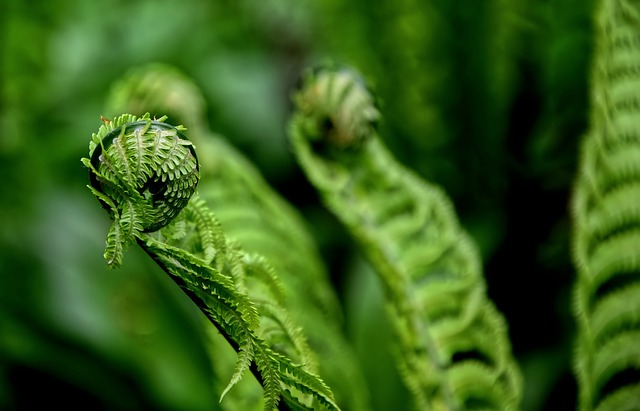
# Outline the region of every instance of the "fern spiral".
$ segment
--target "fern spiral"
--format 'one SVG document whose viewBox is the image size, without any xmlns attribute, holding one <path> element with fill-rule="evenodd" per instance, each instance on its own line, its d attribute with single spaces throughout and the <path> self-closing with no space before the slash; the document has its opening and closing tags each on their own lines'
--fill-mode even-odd
<svg viewBox="0 0 640 411">
<path fill-rule="evenodd" d="M 132 115 L 126 114 L 105 123 L 92 138 L 89 157 L 81 160 L 90 171 L 91 190 L 107 210 L 114 221 L 107 237 L 106 260 L 111 267 L 120 264 L 124 247 L 135 242 L 178 284 L 237 352 L 237 360 L 227 387 L 222 391 L 221 398 L 239 381 L 247 370 L 251 370 L 263 387 L 264 410 L 279 409 L 283 401 L 288 408 L 338 410 L 332 392 L 316 374 L 314 353 L 310 350 L 302 333 L 282 305 L 281 282 L 265 258 L 244 251 L 238 244 L 227 238 L 213 213 L 195 191 L 199 178 L 199 165 L 193 145 L 182 134 L 183 127 L 174 127 L 164 123 L 165 117 L 152 121 L 147 113 L 139 119 Z"/>
<path fill-rule="evenodd" d="M 317 358 L 318 371 L 323 380 L 331 387 L 341 408 L 348 410 L 371 410 L 364 378 L 342 328 L 342 314 L 339 301 L 313 239 L 300 213 L 274 190 L 268 184 L 255 166 L 221 136 L 210 132 L 204 115 L 206 108 L 202 93 L 191 78 L 173 66 L 156 63 L 152 63 L 132 68 L 112 86 L 107 102 L 107 113 L 148 111 L 167 113 L 189 125 L 189 138 L 197 146 L 201 167 L 201 181 L 198 187 L 199 196 L 215 213 L 229 239 L 239 244 L 247 252 L 256 253 L 266 258 L 277 274 L 281 287 L 265 296 L 260 282 L 250 281 L 248 292 L 262 300 L 270 296 L 272 301 L 280 301 L 294 322 L 300 325 L 311 349 Z M 251 389 L 242 386 L 225 396 L 226 404 L 237 401 L 239 409 L 248 410 L 248 398 L 260 398 L 254 394 L 255 388 L 252 384 Z M 219 354 L 225 342 L 215 338 L 210 345 L 215 368 L 222 381 L 233 363 L 222 364 Z M 195 251 L 194 245 L 182 243 L 183 248 Z M 250 256 L 253 265 L 262 261 Z M 265 327 L 274 322 L 264 321 Z M 256 275 L 251 269 L 248 276 Z"/>
<path fill-rule="evenodd" d="M 308 178 L 321 194 L 327 206 L 349 230 L 376 269 L 384 288 L 390 320 L 395 330 L 397 345 L 397 365 L 413 397 L 417 409 L 516 409 L 521 395 L 521 376 L 512 356 L 504 320 L 486 296 L 478 253 L 472 241 L 459 225 L 450 201 L 440 189 L 421 180 L 398 163 L 386 149 L 375 131 L 375 124 L 379 116 L 374 100 L 357 73 L 349 69 L 329 67 L 307 74 L 303 85 L 294 98 L 297 109 L 290 123 L 290 133 L 295 153 Z"/>
<path fill-rule="evenodd" d="M 340 148 L 354 147 L 365 140 L 372 132 L 372 128 L 378 120 L 379 114 L 373 103 L 372 96 L 365 91 L 363 80 L 348 68 L 343 67 L 333 75 L 322 75 L 323 68 L 319 67 L 315 70 L 318 75 L 313 83 L 301 91 L 296 101 L 300 112 L 305 114 L 307 119 L 305 132 L 308 138 L 314 142 L 320 144 L 327 143 L 332 146 Z"/>
<path fill-rule="evenodd" d="M 136 233 L 156 231 L 170 223 L 187 204 L 194 193 L 199 179 L 199 166 L 193 145 L 183 134 L 184 127 L 176 127 L 163 122 L 167 117 L 152 121 L 148 114 L 139 119 L 134 116 L 124 115 L 111 120 L 106 120 L 92 140 L 90 147 L 90 159 L 83 159 L 84 164 L 89 168 L 90 188 L 109 212 L 114 221 L 110 231 L 105 256 L 110 266 L 117 266 L 122 262 L 122 249 L 133 241 Z"/>
<path fill-rule="evenodd" d="M 592 70 L 592 112 L 590 129 L 583 142 L 583 151 L 572 204 L 574 221 L 573 248 L 578 277 L 575 290 L 575 311 L 578 321 L 578 337 L 576 345 L 575 365 L 579 386 L 579 402 L 581 410 L 607 410 L 638 409 L 640 405 L 640 132 L 640 41 L 640 7 L 637 2 L 622 0 L 601 0 L 596 15 L 596 46 Z"/>
</svg>

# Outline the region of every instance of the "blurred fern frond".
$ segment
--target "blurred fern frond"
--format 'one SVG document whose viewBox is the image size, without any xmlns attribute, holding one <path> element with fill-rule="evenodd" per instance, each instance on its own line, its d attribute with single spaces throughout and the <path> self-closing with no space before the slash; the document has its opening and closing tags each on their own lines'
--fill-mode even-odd
<svg viewBox="0 0 640 411">
<path fill-rule="evenodd" d="M 623 0 L 601 0 L 596 13 L 596 47 L 592 65 L 591 104 L 591 123 L 589 133 L 584 137 L 579 172 L 575 183 L 573 203 L 574 231 L 573 235 L 574 259 L 578 275 L 575 290 L 575 312 L 578 322 L 578 334 L 574 362 L 579 385 L 579 404 L 581 410 L 616 410 L 637 408 L 640 404 L 640 301 L 640 142 L 638 130 L 640 118 L 640 77 L 637 67 L 640 62 L 640 7 L 637 3 Z"/>
<path fill-rule="evenodd" d="M 480 404 L 487 408 L 516 409 L 521 397 L 521 374 L 512 356 L 505 322 L 486 295 L 479 255 L 470 237 L 459 225 L 452 205 L 443 191 L 419 178 L 395 160 L 380 140 L 374 127 L 379 115 L 372 96 L 356 72 L 340 67 L 328 67 L 308 73 L 301 90 L 294 96 L 297 109 L 290 122 L 290 136 L 299 162 L 311 182 L 321 194 L 326 205 L 349 230 L 378 273 L 385 292 L 390 320 L 396 333 L 398 367 L 418 409 L 458 409 Z"/>
</svg>

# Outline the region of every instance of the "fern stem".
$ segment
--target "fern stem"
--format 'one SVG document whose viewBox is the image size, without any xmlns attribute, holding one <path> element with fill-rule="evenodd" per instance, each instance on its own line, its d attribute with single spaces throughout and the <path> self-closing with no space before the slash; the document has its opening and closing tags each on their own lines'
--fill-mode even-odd
<svg viewBox="0 0 640 411">
<path fill-rule="evenodd" d="M 209 312 L 209 307 L 206 302 L 186 285 L 184 278 L 172 274 L 172 273 L 158 256 L 157 254 L 148 249 L 143 239 L 137 239 L 137 243 L 145 252 L 172 280 L 189 298 L 202 312 L 235 351 L 239 351 L 239 345 L 231 336 L 216 320 Z M 253 361 L 249 369 L 261 385 L 263 384 L 262 376 L 261 376 L 256 367 Z"/>
<path fill-rule="evenodd" d="M 210 306 L 186 284 L 184 278 L 179 276 L 173 275 L 158 255 L 150 250 L 143 239 L 138 238 L 137 243 L 145 252 L 173 281 L 201 311 L 205 315 L 209 321 L 223 337 L 237 354 L 240 350 L 240 346 L 231 336 L 224 327 L 222 327 L 215 317 L 210 314 Z M 264 380 L 254 360 L 249 366 L 249 370 L 259 383 L 264 388 Z M 283 401 L 279 401 L 277 409 L 280 411 L 291 411 L 290 407 Z"/>
</svg>

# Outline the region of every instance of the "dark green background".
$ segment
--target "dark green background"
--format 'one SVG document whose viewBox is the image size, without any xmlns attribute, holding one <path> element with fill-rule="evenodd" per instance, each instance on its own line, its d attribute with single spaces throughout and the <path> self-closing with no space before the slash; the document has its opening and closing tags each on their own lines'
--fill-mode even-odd
<svg viewBox="0 0 640 411">
<path fill-rule="evenodd" d="M 285 138 L 291 91 L 303 67 L 329 59 L 357 66 L 379 96 L 384 119 L 379 130 L 395 154 L 424 177 L 443 186 L 453 198 L 462 221 L 481 246 L 490 295 L 509 321 L 511 338 L 526 379 L 524 410 L 574 409 L 576 389 L 571 370 L 572 339 L 574 334 L 570 295 L 574 274 L 570 259 L 568 202 L 577 159 L 577 144 L 587 128 L 589 63 L 592 46 L 591 1 L 412 0 L 354 1 L 250 0 L 35 1 L 5 0 L 0 3 L 0 341 L 0 409 L 27 409 L 43 400 L 47 406 L 82 406 L 92 409 L 165 409 L 204 410 L 218 407 L 198 312 L 138 249 L 128 250 L 122 270 L 108 271 L 102 256 L 109 220 L 86 188 L 87 173 L 78 160 L 87 153 L 91 133 L 97 130 L 110 84 L 130 67 L 153 61 L 172 63 L 194 78 L 206 96 L 211 129 L 225 136 L 257 164 L 271 183 L 303 212 L 321 246 L 347 313 L 347 331 L 358 349 L 377 410 L 390 410 L 407 396 L 393 373 L 386 345 L 379 287 L 342 228 L 324 210 L 293 160 Z"/>
</svg>

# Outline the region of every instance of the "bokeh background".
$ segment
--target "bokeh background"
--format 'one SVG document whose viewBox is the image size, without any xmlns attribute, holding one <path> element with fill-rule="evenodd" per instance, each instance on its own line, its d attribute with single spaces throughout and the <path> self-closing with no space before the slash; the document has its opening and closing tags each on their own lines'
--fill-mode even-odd
<svg viewBox="0 0 640 411">
<path fill-rule="evenodd" d="M 514 350 L 527 378 L 523 410 L 575 409 L 576 386 L 571 370 L 572 338 L 571 291 L 574 275 L 570 257 L 570 220 L 568 204 L 578 153 L 577 146 L 588 125 L 588 83 L 592 35 L 592 1 L 458 0 L 351 0 L 181 0 L 91 1 L 71 0 L 0 1 L 0 341 L 0 409 L 31 409 L 39 404 L 96 409 L 207 410 L 221 407 L 211 389 L 212 375 L 198 312 L 167 277 L 134 247 L 127 252 L 123 269 L 108 271 L 102 256 L 109 220 L 85 186 L 88 176 L 79 159 L 87 154 L 91 133 L 97 130 L 110 84 L 133 66 L 155 61 L 173 64 L 193 78 L 207 98 L 209 125 L 254 161 L 271 184 L 302 211 L 319 244 L 346 313 L 346 329 L 364 369 L 376 410 L 401 409 L 407 397 L 392 368 L 380 291 L 372 272 L 344 231 L 326 211 L 296 165 L 286 141 L 286 123 L 291 109 L 290 96 L 302 68 L 329 60 L 355 65 L 378 95 L 384 118 L 379 128 L 384 139 L 400 160 L 424 177 L 443 186 L 452 197 L 462 222 L 479 243 L 484 260 L 489 294 L 508 320 Z"/>
</svg>

